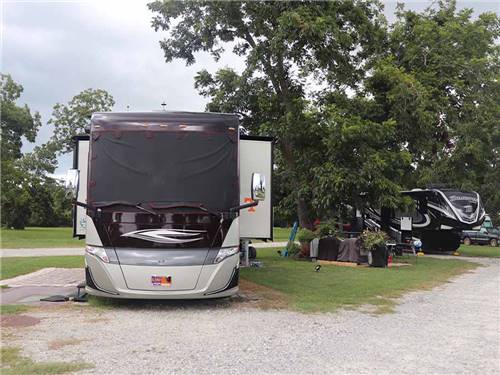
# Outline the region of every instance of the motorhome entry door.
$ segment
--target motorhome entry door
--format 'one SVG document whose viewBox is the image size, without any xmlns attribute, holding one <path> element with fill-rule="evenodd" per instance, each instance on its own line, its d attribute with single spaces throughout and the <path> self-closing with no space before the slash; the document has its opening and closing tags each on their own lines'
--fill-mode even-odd
<svg viewBox="0 0 500 375">
<path fill-rule="evenodd" d="M 240 153 L 239 168 L 240 190 L 240 202 L 245 203 L 251 202 L 251 179 L 253 173 L 259 173 L 265 176 L 266 188 L 266 197 L 257 206 L 248 208 L 240 211 L 240 217 L 239 221 L 240 231 L 240 238 L 251 239 L 267 239 L 272 240 L 273 232 L 272 191 L 272 157 L 273 139 L 268 137 L 240 136 Z"/>
</svg>

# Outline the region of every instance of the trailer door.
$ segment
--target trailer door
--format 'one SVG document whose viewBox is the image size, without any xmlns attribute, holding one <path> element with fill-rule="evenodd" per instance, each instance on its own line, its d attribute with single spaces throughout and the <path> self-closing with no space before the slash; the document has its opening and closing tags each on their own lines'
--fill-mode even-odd
<svg viewBox="0 0 500 375">
<path fill-rule="evenodd" d="M 88 166 L 89 144 L 89 136 L 78 136 L 73 138 L 74 142 L 73 167 L 79 171 L 78 185 L 76 198 L 77 202 L 86 203 L 87 199 L 87 176 Z M 74 205 L 73 210 L 73 237 L 85 238 L 86 232 L 86 209 L 80 206 Z"/>
<path fill-rule="evenodd" d="M 242 136 L 240 138 L 239 170 L 240 190 L 240 202 L 244 203 L 251 202 L 251 181 L 253 173 L 259 173 L 265 175 L 266 187 L 266 197 L 257 206 L 242 210 L 240 212 L 239 224 L 240 228 L 240 238 L 271 240 L 273 239 L 273 223 L 272 200 L 272 157 L 273 139 L 268 137 Z"/>
</svg>

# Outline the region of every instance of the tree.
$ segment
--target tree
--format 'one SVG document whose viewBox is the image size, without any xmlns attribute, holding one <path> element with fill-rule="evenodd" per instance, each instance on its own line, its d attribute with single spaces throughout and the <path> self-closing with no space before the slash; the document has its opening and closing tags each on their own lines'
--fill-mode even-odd
<svg viewBox="0 0 500 375">
<path fill-rule="evenodd" d="M 18 163 L 22 156 L 21 150 L 23 137 L 29 141 L 34 142 L 38 129 L 41 125 L 39 112 L 32 113 L 27 105 L 21 106 L 16 104 L 23 91 L 23 87 L 13 81 L 10 75 L 2 74 L 0 82 L 1 97 L 0 95 L 2 113 L 1 118 L 1 167 L 2 171 L 1 186 L 1 208 L 2 214 L 1 223 L 6 226 L 21 229 L 25 226 L 30 214 L 30 192 L 24 187 L 27 177 L 19 167 Z"/>
<path fill-rule="evenodd" d="M 500 219 L 500 177 L 499 173 L 500 149 L 500 133 L 498 122 L 500 111 L 500 48 L 496 42 L 500 36 L 500 20 L 494 13 L 485 13 L 473 18 L 471 9 L 457 10 L 455 1 L 449 0 L 440 2 L 421 13 L 406 11 L 400 6 L 397 13 L 398 18 L 389 35 L 387 56 L 376 64 L 373 75 L 366 81 L 367 94 L 374 98 L 370 117 L 383 121 L 395 121 L 398 140 L 411 154 L 414 171 L 407 178 L 408 187 L 420 186 L 432 182 L 442 182 L 456 188 L 479 191 L 488 212 Z"/>
<path fill-rule="evenodd" d="M 54 127 L 54 133 L 52 139 L 47 145 L 50 149 L 54 149 L 62 153 L 66 153 L 72 151 L 72 136 L 85 133 L 85 128 L 89 125 L 92 114 L 98 112 L 106 112 L 111 110 L 115 103 L 114 99 L 107 91 L 100 89 L 86 89 L 75 96 L 65 105 L 58 103 L 54 106 L 52 116 L 48 123 Z"/>
<path fill-rule="evenodd" d="M 93 111 L 105 111 L 110 109 L 114 102 L 111 96 L 103 90 L 86 90 L 73 98 L 66 106 L 58 104 L 54 107 L 54 117 L 50 122 L 57 128 L 54 137 L 44 145 L 36 146 L 31 153 L 22 154 L 21 150 L 23 137 L 33 143 L 41 123 L 38 111 L 32 114 L 27 105 L 21 107 L 16 104 L 23 90 L 22 86 L 14 82 L 9 75 L 1 75 L 1 100 L 2 114 L 1 123 L 2 135 L 1 146 L 2 156 L 1 163 L 2 171 L 1 190 L 2 226 L 23 230 L 27 224 L 45 226 L 68 225 L 70 221 L 70 204 L 60 183 L 47 175 L 54 172 L 57 165 L 56 154 L 61 151 L 65 152 L 70 148 L 71 136 L 82 131 Z"/>
<path fill-rule="evenodd" d="M 30 142 L 34 142 L 38 130 L 41 125 L 40 116 L 38 112 L 32 113 L 27 105 L 19 106 L 15 103 L 20 97 L 23 91 L 23 87 L 13 81 L 10 75 L 4 74 L 0 74 L 1 108 L 2 113 L 1 118 L 1 130 L 2 134 L 1 143 L 1 161 L 13 160 L 21 157 L 22 138 L 24 137 Z"/>
<path fill-rule="evenodd" d="M 201 93 L 214 99 L 207 108 L 211 110 L 226 109 L 240 114 L 246 128 L 258 134 L 263 133 L 275 136 L 277 140 L 278 158 L 283 164 L 283 182 L 289 186 L 288 191 L 296 205 L 300 223 L 304 227 L 312 227 L 311 203 L 313 194 L 311 184 L 311 162 L 320 151 L 311 146 L 317 143 L 315 117 L 309 113 L 310 83 L 326 85 L 334 91 L 357 86 L 359 79 L 370 65 L 370 58 L 377 48 L 384 36 L 380 5 L 375 1 L 234 2 L 208 1 L 192 2 L 155 1 L 148 6 L 154 12 L 153 25 L 156 31 L 163 30 L 170 32 L 168 38 L 160 42 L 167 62 L 182 58 L 188 65 L 195 62 L 195 52 L 208 51 L 217 61 L 230 42 L 234 54 L 245 58 L 246 66 L 241 75 L 224 68 L 213 76 L 203 70 L 198 74 L 196 84 Z"/>
</svg>

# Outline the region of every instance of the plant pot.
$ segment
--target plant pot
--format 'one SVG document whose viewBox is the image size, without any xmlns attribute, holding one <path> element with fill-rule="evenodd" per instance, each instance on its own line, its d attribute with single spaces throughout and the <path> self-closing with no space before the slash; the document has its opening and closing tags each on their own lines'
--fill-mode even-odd
<svg viewBox="0 0 500 375">
<path fill-rule="evenodd" d="M 368 258 L 368 263 L 370 266 L 377 267 L 387 267 L 388 263 L 388 250 L 386 246 L 376 246 L 369 251 Z"/>
</svg>

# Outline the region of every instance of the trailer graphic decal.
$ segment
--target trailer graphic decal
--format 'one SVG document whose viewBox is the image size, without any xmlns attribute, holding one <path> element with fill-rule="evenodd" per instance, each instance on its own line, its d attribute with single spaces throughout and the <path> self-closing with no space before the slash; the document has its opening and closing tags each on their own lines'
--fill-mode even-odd
<svg viewBox="0 0 500 375">
<path fill-rule="evenodd" d="M 183 230 L 161 229 L 148 229 L 146 230 L 140 230 L 126 233 L 121 235 L 121 237 L 129 237 L 141 239 L 147 241 L 162 243 L 185 243 L 198 241 L 203 239 L 203 237 L 206 231 L 192 230 Z"/>
</svg>

